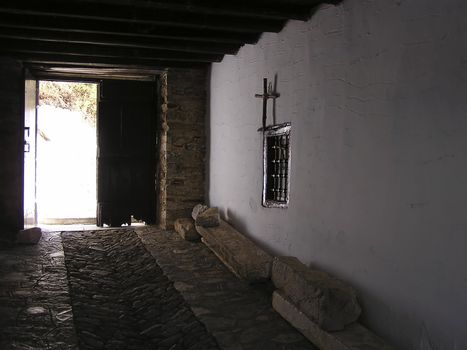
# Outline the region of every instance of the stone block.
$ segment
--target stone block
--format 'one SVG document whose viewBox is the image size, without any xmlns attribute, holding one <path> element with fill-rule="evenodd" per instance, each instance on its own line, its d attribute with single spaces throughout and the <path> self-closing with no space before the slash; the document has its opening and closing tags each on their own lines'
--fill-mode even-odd
<svg viewBox="0 0 467 350">
<path fill-rule="evenodd" d="M 205 205 L 201 204 L 196 204 L 198 205 L 195 205 L 192 211 L 192 215 L 191 213 L 193 219 L 196 220 L 199 214 L 207 210 L 209 207 Z"/>
<path fill-rule="evenodd" d="M 200 236 L 196 230 L 195 228 L 193 219 L 189 218 L 180 218 L 175 220 L 174 226 L 175 230 L 184 240 L 191 241 L 198 241 L 200 240 Z"/>
<path fill-rule="evenodd" d="M 231 225 L 220 219 L 220 225 L 217 227 L 209 227 L 195 226 L 198 232 L 202 236 L 202 240 L 218 257 L 231 271 L 239 277 L 251 282 L 258 282 L 266 280 L 270 278 L 272 262 L 272 256 L 261 249 L 253 242 L 234 229 Z"/>
<path fill-rule="evenodd" d="M 394 350 L 391 346 L 387 344 L 380 338 L 358 323 L 353 323 L 347 326 L 343 330 L 331 332 L 325 331 L 305 314 L 295 305 L 290 301 L 279 291 L 273 292 L 272 304 L 274 309 L 295 328 L 303 334 L 308 339 L 321 350 Z"/>
<path fill-rule="evenodd" d="M 22 244 L 37 244 L 39 241 L 42 235 L 42 233 L 41 229 L 37 227 L 33 227 L 33 228 L 24 229 L 19 231 L 18 233 L 16 242 Z"/>
<path fill-rule="evenodd" d="M 195 220 L 195 224 L 198 226 L 209 227 L 214 227 L 219 226 L 220 222 L 220 216 L 218 208 L 214 207 L 213 208 L 209 208 L 202 212 L 197 216 Z"/>
<path fill-rule="evenodd" d="M 307 267 L 294 257 L 275 257 L 272 269 L 272 280 L 275 286 L 305 314 L 321 327 L 325 330 L 330 331 L 342 330 L 346 325 L 357 321 L 361 313 L 361 309 L 357 300 L 356 291 L 342 281 L 332 277 L 326 273 L 318 270 Z"/>
</svg>

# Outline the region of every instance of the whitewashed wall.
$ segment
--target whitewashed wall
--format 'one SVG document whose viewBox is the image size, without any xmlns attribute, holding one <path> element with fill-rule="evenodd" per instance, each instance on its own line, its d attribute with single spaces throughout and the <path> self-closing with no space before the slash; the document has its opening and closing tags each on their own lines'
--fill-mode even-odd
<svg viewBox="0 0 467 350">
<path fill-rule="evenodd" d="M 364 310 L 363 322 L 399 349 L 467 349 L 467 15 L 467 2 L 459 0 L 346 0 L 341 6 L 323 6 L 309 22 L 290 21 L 280 34 L 265 34 L 257 44 L 244 46 L 236 56 L 226 56 L 222 62 L 213 65 L 211 74 L 209 200 L 211 205 L 218 206 L 234 225 L 273 253 L 297 256 L 305 263 L 315 265 L 349 282 L 359 290 Z M 261 135 L 256 130 L 260 126 L 262 102 L 253 95 L 262 91 L 262 77 L 275 78 L 280 97 L 277 101 L 277 122 L 291 121 L 292 125 L 292 144 L 291 200 L 289 209 L 268 209 L 261 207 L 262 171 Z"/>
</svg>

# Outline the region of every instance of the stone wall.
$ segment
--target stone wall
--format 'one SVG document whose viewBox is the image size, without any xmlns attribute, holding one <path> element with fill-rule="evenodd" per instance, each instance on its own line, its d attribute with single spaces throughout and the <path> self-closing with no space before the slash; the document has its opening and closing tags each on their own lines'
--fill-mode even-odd
<svg viewBox="0 0 467 350">
<path fill-rule="evenodd" d="M 160 212 L 159 221 L 162 227 L 172 227 L 176 218 L 189 215 L 193 206 L 200 202 L 204 202 L 205 142 L 206 88 L 207 70 L 191 69 L 174 69 L 167 72 L 161 76 L 162 105 L 160 142 L 159 201 Z M 23 227 L 23 197 L 22 192 L 23 180 L 23 127 L 24 83 L 22 66 L 16 61 L 0 58 L 0 155 L 2 162 L 0 169 L 0 222 L 3 232 L 0 241 L 10 241 L 14 239 L 17 231 Z"/>
<path fill-rule="evenodd" d="M 206 70 L 194 69 L 173 69 L 164 74 L 161 78 L 162 92 L 162 114 L 160 144 L 161 149 L 160 166 L 160 215 L 159 222 L 162 227 L 172 228 L 175 220 L 180 217 L 189 216 L 194 205 L 204 201 L 205 143 L 206 91 L 206 80 L 207 74 Z"/>
<path fill-rule="evenodd" d="M 23 220 L 22 176 L 23 166 L 23 122 L 24 84 L 22 67 L 18 62 L 0 57 L 0 158 L 1 162 L 0 169 L 0 224 L 1 230 L 0 243 L 13 240 L 18 230 L 22 228 Z"/>
</svg>

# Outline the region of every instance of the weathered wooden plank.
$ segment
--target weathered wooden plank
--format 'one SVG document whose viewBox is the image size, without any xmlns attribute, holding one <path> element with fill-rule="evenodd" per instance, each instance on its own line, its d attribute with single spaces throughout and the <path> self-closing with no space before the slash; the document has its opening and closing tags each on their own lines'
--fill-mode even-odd
<svg viewBox="0 0 467 350">
<path fill-rule="evenodd" d="M 279 19 L 283 20 L 292 19 L 302 20 L 306 18 L 310 11 L 310 4 L 303 4 L 297 3 L 268 1 L 267 6 L 260 2 L 254 1 L 246 1 L 224 2 L 216 0 L 201 0 L 195 1 L 189 0 L 153 1 L 135 0 L 131 2 L 132 6 L 163 10 L 167 10 L 200 14 L 212 14 L 222 16 L 230 16 L 265 19 Z M 127 4 L 127 0 L 60 0 L 63 2 L 80 4 L 84 2 L 95 2 L 109 4 Z M 319 1 L 315 0 L 309 1 L 307 2 L 313 4 Z"/>
<path fill-rule="evenodd" d="M 312 7 L 321 4 L 334 4 L 342 2 L 342 0 L 251 0 L 256 3 L 265 4 L 272 4 L 281 5 L 298 6 L 296 5 Z"/>
<path fill-rule="evenodd" d="M 38 42 L 31 40 L 0 39 L 0 52 L 11 53 L 36 53 L 85 56 L 94 57 L 117 58 L 134 59 L 140 61 L 163 60 L 188 61 L 195 62 L 206 62 L 221 61 L 223 54 L 196 53 L 179 51 L 122 47 L 114 46 L 105 46 L 89 44 L 62 43 L 52 42 Z"/>
<path fill-rule="evenodd" d="M 97 158 L 97 190 L 98 212 L 97 222 L 99 226 L 106 224 L 113 226 L 119 226 L 124 223 L 130 223 L 131 215 L 150 224 L 155 223 L 156 203 L 156 194 L 154 180 L 156 169 L 156 155 L 154 151 L 156 147 L 156 111 L 158 107 L 156 101 L 156 84 L 152 82 L 118 81 L 101 81 L 98 97 L 97 137 L 99 150 Z"/>
<path fill-rule="evenodd" d="M 4 27 L 22 29 L 22 28 L 36 30 L 42 29 L 51 30 L 58 32 L 81 33 L 86 34 L 104 34 L 124 36 L 131 38 L 165 39 L 198 41 L 212 43 L 240 44 L 249 43 L 255 43 L 258 39 L 261 33 L 245 33 L 233 32 L 229 30 L 202 28 L 179 28 L 172 26 L 123 22 L 103 21 L 92 19 L 82 19 L 58 17 L 42 15 L 40 16 L 26 16 L 19 14 L 0 12 L 0 24 Z"/>
<path fill-rule="evenodd" d="M 130 6 L 83 2 L 78 5 L 66 3 L 32 2 L 27 4 L 21 3 L 10 2 L 7 4 L 2 4 L 0 8 L 0 13 L 7 13 L 18 14 L 28 16 L 50 16 L 66 18 L 91 19 L 102 21 L 127 22 L 136 23 L 162 25 L 186 28 L 204 28 L 229 30 L 235 32 L 277 32 L 282 29 L 285 20 L 250 18 L 204 14 L 203 15 L 184 12 L 146 8 Z"/>
<path fill-rule="evenodd" d="M 166 70 L 162 69 L 123 68 L 107 67 L 72 66 L 60 64 L 56 64 L 51 66 L 40 64 L 32 64 L 26 63 L 25 65 L 32 74 L 38 79 L 78 79 L 84 81 L 90 81 L 94 82 L 103 79 L 145 81 L 155 81 L 156 77 Z"/>
<path fill-rule="evenodd" d="M 50 66 L 55 66 L 59 65 L 83 67 L 103 67 L 145 69 L 163 69 L 171 67 L 177 67 L 181 68 L 185 67 L 194 68 L 206 68 L 209 63 L 199 62 L 192 62 L 169 60 L 142 60 L 122 58 L 106 57 L 98 57 L 74 55 L 72 56 L 56 54 L 34 53 L 17 53 L 6 53 L 4 56 L 14 58 L 30 64 L 40 64 Z"/>
<path fill-rule="evenodd" d="M 104 46 L 110 46 L 147 49 L 166 49 L 176 51 L 196 53 L 229 54 L 234 54 L 239 50 L 240 44 L 208 43 L 200 41 L 178 40 L 159 38 L 152 38 L 133 36 L 124 36 L 116 34 L 102 34 L 58 31 L 43 29 L 21 28 L 11 28 L 0 24 L 0 38 L 11 39 L 35 41 L 80 44 L 92 44 Z"/>
<path fill-rule="evenodd" d="M 118 65 L 126 67 L 174 67 L 198 65 L 204 67 L 206 63 L 220 61 L 224 54 L 235 54 L 241 45 L 248 43 L 256 43 L 262 32 L 269 31 L 276 32 L 282 29 L 286 19 L 307 19 L 320 3 L 339 3 L 340 0 L 240 0 L 233 3 L 214 0 L 54 0 L 46 0 L 39 2 L 19 1 L 15 2 L 5 2 L 0 5 L 0 53 L 26 61 L 49 65 L 62 64 L 73 66 L 80 65 L 96 67 Z"/>
</svg>

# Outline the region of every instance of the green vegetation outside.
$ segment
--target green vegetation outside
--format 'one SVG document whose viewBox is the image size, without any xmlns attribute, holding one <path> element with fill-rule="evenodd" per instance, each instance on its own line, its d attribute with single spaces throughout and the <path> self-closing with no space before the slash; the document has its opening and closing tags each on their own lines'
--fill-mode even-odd
<svg viewBox="0 0 467 350">
<path fill-rule="evenodd" d="M 83 118 L 93 126 L 96 124 L 96 114 L 97 104 L 96 100 L 97 96 L 97 84 L 87 83 L 61 82 L 53 81 L 40 81 L 39 86 L 39 105 L 48 105 L 77 112 L 81 112 Z"/>
</svg>

